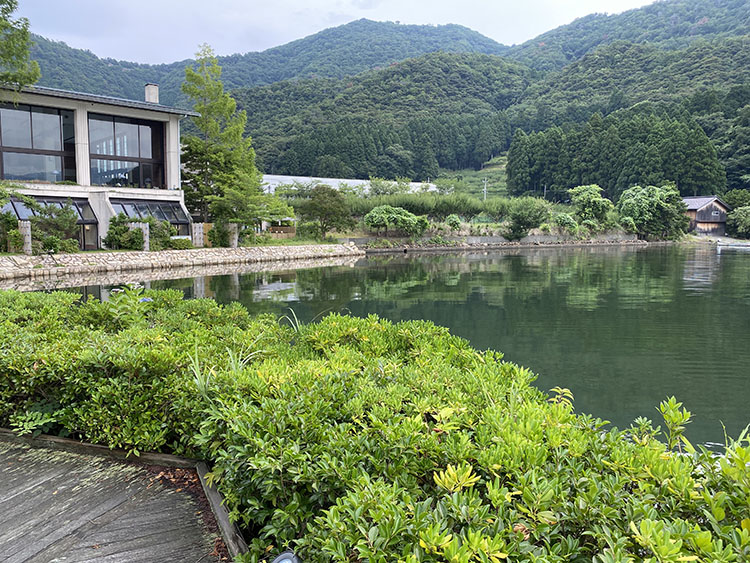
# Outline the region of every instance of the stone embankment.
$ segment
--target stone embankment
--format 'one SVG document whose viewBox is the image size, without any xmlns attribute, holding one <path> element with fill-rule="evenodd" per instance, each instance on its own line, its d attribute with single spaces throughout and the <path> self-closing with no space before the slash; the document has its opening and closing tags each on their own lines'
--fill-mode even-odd
<svg viewBox="0 0 750 563">
<path fill-rule="evenodd" d="M 47 279 L 98 273 L 105 273 L 109 274 L 138 271 L 143 272 L 151 270 L 172 270 L 221 265 L 239 265 L 259 263 L 321 259 L 336 257 L 353 257 L 364 256 L 364 251 L 351 244 L 327 245 L 280 246 L 235 248 L 212 248 L 181 250 L 171 250 L 156 252 L 102 252 L 33 256 L 18 255 L 0 256 L 0 280 L 8 280 L 18 278 Z"/>
</svg>

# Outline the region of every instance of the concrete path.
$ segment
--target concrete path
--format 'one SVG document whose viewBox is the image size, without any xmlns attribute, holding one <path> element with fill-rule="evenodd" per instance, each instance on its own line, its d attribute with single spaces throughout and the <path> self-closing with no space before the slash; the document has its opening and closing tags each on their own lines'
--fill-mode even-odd
<svg viewBox="0 0 750 563">
<path fill-rule="evenodd" d="M 102 457 L 33 448 L 25 445 L 0 442 L 0 561 L 9 563 L 76 562 L 173 562 L 204 563 L 218 561 L 214 549 L 216 535 L 206 530 L 198 503 L 186 492 L 164 486 L 145 467 L 115 461 Z"/>
</svg>

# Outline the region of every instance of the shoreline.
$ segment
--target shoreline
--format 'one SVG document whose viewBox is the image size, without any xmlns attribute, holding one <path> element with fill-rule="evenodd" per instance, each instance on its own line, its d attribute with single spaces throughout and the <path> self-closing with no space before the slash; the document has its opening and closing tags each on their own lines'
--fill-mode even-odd
<svg viewBox="0 0 750 563">
<path fill-rule="evenodd" d="M 237 265 L 345 257 L 362 257 L 366 253 L 352 244 L 335 244 L 329 245 L 271 246 L 264 247 L 212 248 L 181 250 L 167 250 L 155 252 L 105 252 L 30 256 L 22 255 L 0 256 L 0 281 L 19 278 L 38 279 L 52 279 L 85 274 L 106 273 L 120 273 L 138 271 L 167 270 L 176 270 L 183 268 L 225 265 Z"/>
<path fill-rule="evenodd" d="M 546 248 L 615 247 L 643 247 L 673 244 L 673 241 L 653 242 L 638 240 L 627 240 L 603 241 L 592 239 L 583 241 L 537 242 L 520 243 L 516 242 L 496 243 L 462 244 L 451 246 L 418 246 L 404 245 L 387 248 L 364 248 L 366 255 L 385 254 L 411 254 L 441 252 L 458 252 L 495 251 Z"/>
<path fill-rule="evenodd" d="M 0 256 L 0 289 L 45 290 L 88 285 L 114 285 L 131 282 L 136 279 L 157 280 L 238 273 L 269 272 L 330 266 L 353 265 L 357 260 L 368 256 L 387 255 L 479 252 L 507 252 L 528 249 L 606 248 L 643 248 L 676 244 L 718 244 L 712 240 L 663 241 L 653 242 L 638 240 L 604 240 L 591 239 L 580 241 L 539 242 L 466 243 L 453 246 L 416 246 L 405 244 L 388 248 L 369 248 L 358 246 L 351 242 L 343 244 L 228 248 L 212 248 L 150 252 L 106 252 L 32 256 L 20 255 Z M 226 266 L 237 266 L 229 272 Z"/>
</svg>

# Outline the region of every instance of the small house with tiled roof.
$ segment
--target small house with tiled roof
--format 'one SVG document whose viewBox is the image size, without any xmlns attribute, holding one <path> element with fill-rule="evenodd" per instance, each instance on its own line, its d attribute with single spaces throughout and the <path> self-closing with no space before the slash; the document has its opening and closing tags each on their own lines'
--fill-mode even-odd
<svg viewBox="0 0 750 563">
<path fill-rule="evenodd" d="M 685 197 L 683 200 L 687 207 L 686 213 L 690 220 L 689 231 L 693 231 L 699 234 L 708 234 L 720 236 L 724 236 L 726 231 L 727 214 L 732 208 L 717 196 L 700 196 L 696 197 Z"/>
</svg>

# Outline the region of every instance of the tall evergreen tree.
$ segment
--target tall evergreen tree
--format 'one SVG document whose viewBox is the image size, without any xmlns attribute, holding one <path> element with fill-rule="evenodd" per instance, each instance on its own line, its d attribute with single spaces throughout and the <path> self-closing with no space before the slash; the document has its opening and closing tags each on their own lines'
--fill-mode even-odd
<svg viewBox="0 0 750 563">
<path fill-rule="evenodd" d="M 255 155 L 250 137 L 244 135 L 247 118 L 245 111 L 237 111 L 235 100 L 225 91 L 221 79 L 221 68 L 211 48 L 203 44 L 196 55 L 196 68 L 188 66 L 185 70 L 186 77 L 181 90 L 193 101 L 195 111 L 201 115 L 191 118 L 199 133 L 193 135 L 186 135 L 182 137 L 183 147 L 182 162 L 184 166 L 183 179 L 187 206 L 193 214 L 199 215 L 203 221 L 208 221 L 210 198 L 223 196 L 228 188 L 252 194 L 259 193 L 260 175 L 255 165 Z"/>
</svg>

